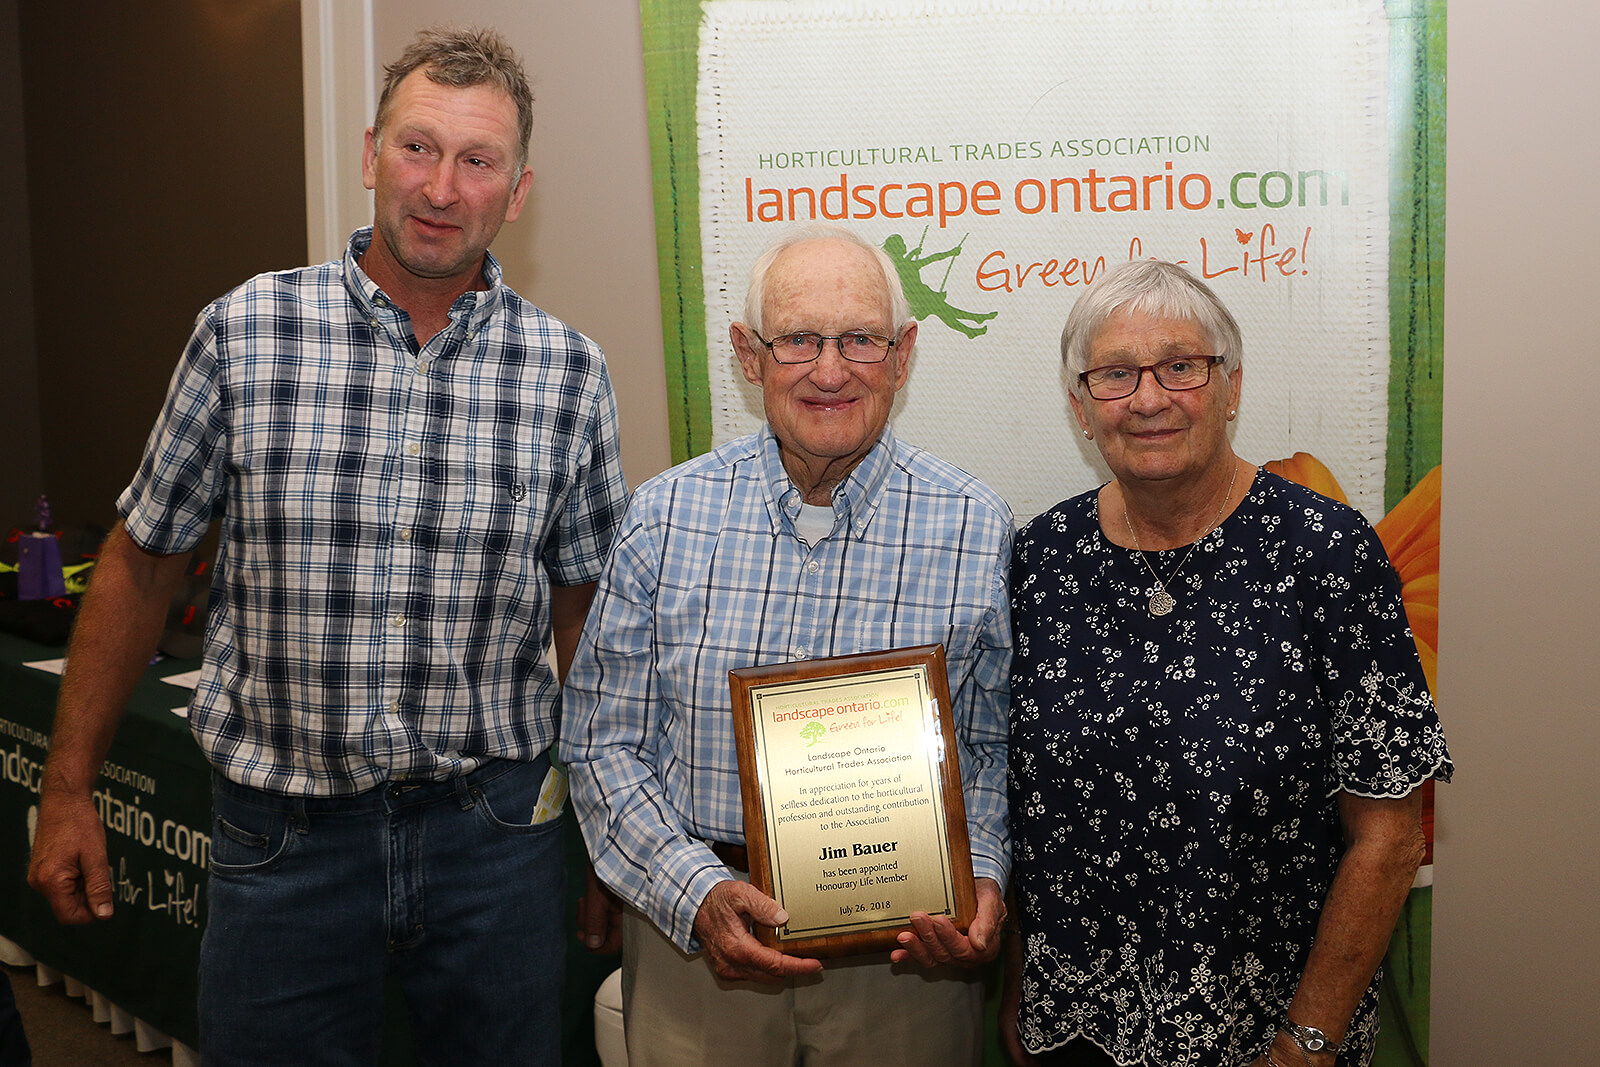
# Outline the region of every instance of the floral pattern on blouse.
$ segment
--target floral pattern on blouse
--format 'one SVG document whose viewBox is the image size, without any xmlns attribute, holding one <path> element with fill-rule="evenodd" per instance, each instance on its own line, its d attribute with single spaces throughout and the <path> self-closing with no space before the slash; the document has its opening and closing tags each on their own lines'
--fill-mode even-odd
<svg viewBox="0 0 1600 1067">
<path fill-rule="evenodd" d="M 1193 547 L 1145 554 L 1178 603 L 1170 615 L 1157 617 L 1147 608 L 1154 581 L 1136 551 L 1111 544 L 1100 532 L 1095 491 L 1073 498 L 1031 521 L 1017 537 L 1012 571 L 1014 640 L 1010 780 L 1017 885 L 1025 942 L 1021 1031 L 1025 1047 L 1039 1053 L 1084 1035 L 1125 1065 L 1243 1065 L 1267 1048 L 1292 998 L 1343 848 L 1337 796 L 1402 797 L 1431 777 L 1447 781 L 1453 768 L 1405 616 L 1395 572 L 1373 530 L 1357 512 L 1267 472 L 1258 472 L 1248 495 L 1230 517 Z M 1350 1025 L 1340 1064 L 1366 1064 L 1377 1031 L 1376 975 Z"/>
</svg>

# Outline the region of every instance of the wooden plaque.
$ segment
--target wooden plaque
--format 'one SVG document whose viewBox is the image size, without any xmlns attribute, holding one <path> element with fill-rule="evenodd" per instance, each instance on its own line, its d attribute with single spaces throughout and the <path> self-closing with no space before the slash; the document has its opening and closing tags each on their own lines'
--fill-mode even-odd
<svg viewBox="0 0 1600 1067">
<path fill-rule="evenodd" d="M 912 912 L 947 916 L 964 933 L 976 913 L 976 897 L 943 645 L 926 646 L 732 670 L 730 676 L 751 883 L 784 906 L 790 921 L 778 929 L 756 926 L 762 942 L 792 956 L 827 957 L 893 949 Z"/>
</svg>

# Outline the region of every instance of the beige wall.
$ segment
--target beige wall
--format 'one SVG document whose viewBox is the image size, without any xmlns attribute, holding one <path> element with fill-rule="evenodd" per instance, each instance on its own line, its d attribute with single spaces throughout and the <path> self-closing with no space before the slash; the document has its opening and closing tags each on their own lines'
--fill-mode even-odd
<svg viewBox="0 0 1600 1067">
<path fill-rule="evenodd" d="M 1600 860 L 1600 802 L 1591 785 L 1600 748 L 1600 649 L 1593 608 L 1600 603 L 1600 422 L 1594 406 L 1600 390 L 1575 373 L 1600 361 L 1594 309 L 1600 282 L 1600 152 L 1596 145 L 1600 79 L 1591 52 L 1600 35 L 1600 14 L 1587 0 L 1450 0 L 1443 544 L 1439 680 L 1440 704 L 1458 767 L 1458 782 L 1439 790 L 1434 942 L 1434 1062 L 1443 1066 L 1591 1062 L 1600 1058 L 1584 1035 L 1600 994 Z"/>
<path fill-rule="evenodd" d="M 1432 1062 L 1445 1067 L 1593 1060 L 1581 1026 L 1600 991 L 1600 924 L 1595 921 L 1600 805 L 1587 788 L 1600 748 L 1595 735 L 1600 668 L 1592 614 L 1599 608 L 1600 426 L 1592 404 L 1600 389 L 1571 376 L 1572 368 L 1594 365 L 1599 345 L 1587 307 L 1600 281 L 1595 107 L 1600 87 L 1589 52 L 1600 35 L 1600 16 L 1586 0 L 1450 0 L 1447 345 L 1440 703 L 1459 768 L 1457 784 L 1439 790 Z M 458 0 L 450 17 L 500 25 L 539 75 L 534 161 L 539 178 L 531 210 L 496 243 L 519 289 L 601 341 L 610 357 L 624 414 L 627 469 L 632 482 L 667 465 L 665 406 L 643 106 L 638 7 L 630 0 Z M 415 26 L 434 20 L 441 7 L 418 0 L 374 0 L 378 56 L 392 56 Z"/>
</svg>

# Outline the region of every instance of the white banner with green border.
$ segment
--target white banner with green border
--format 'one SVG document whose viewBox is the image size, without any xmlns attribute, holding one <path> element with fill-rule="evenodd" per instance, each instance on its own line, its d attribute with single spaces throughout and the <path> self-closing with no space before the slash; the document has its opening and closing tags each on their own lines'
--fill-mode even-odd
<svg viewBox="0 0 1600 1067">
<path fill-rule="evenodd" d="M 967 469 L 1004 494 L 1022 521 L 1107 478 L 1096 452 L 1072 430 L 1056 341 L 1075 296 L 1106 266 L 1135 256 L 1174 259 L 1206 279 L 1241 320 L 1246 380 L 1234 448 L 1353 504 L 1374 521 L 1395 559 L 1431 683 L 1437 634 L 1438 472 L 1441 419 L 1445 2 L 1434 0 L 641 0 L 674 461 L 683 461 L 760 425 L 760 395 L 738 375 L 728 341 L 755 255 L 788 225 L 822 220 L 853 227 L 894 258 L 921 327 L 910 381 L 893 410 L 895 433 Z M 1415 890 L 1391 954 L 1381 1064 L 1426 1064 L 1429 888 Z"/>
</svg>

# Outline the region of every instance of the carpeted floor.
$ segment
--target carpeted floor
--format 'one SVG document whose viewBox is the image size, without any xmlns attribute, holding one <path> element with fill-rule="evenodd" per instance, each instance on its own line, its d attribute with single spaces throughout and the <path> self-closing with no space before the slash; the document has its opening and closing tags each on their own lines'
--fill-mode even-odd
<svg viewBox="0 0 1600 1067">
<path fill-rule="evenodd" d="M 67 996 L 61 981 L 49 987 L 38 987 L 35 968 L 0 966 L 11 983 L 32 1049 L 34 1067 L 120 1067 L 124 1066 L 153 1067 L 171 1063 L 170 1050 L 164 1049 L 144 1054 L 137 1052 L 132 1032 L 114 1037 L 108 1024 L 96 1024 L 89 1006 L 84 999 Z"/>
</svg>

